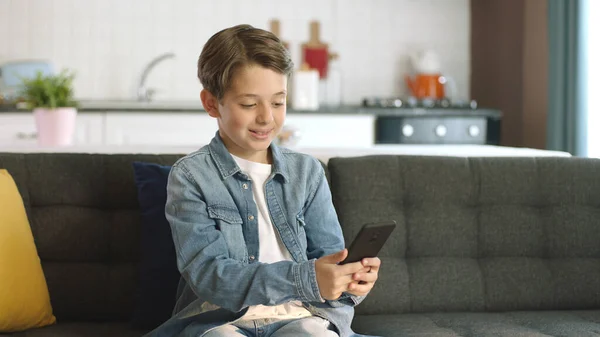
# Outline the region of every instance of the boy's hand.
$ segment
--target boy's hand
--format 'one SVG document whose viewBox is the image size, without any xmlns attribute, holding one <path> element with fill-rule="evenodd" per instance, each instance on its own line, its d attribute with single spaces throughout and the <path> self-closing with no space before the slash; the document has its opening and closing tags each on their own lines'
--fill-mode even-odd
<svg viewBox="0 0 600 337">
<path fill-rule="evenodd" d="M 345 249 L 336 253 L 322 257 L 316 260 L 315 265 L 317 282 L 322 297 L 327 300 L 336 300 L 343 294 L 341 293 L 348 291 L 351 284 L 357 282 L 353 280 L 353 275 L 360 275 L 361 270 L 364 272 L 369 270 L 364 268 L 361 262 L 350 263 L 342 265 L 337 265 L 347 257 L 348 253 L 347 249 Z"/>
<path fill-rule="evenodd" d="M 370 292 L 378 278 L 378 273 L 381 263 L 380 259 L 376 257 L 372 258 L 364 258 L 361 262 L 364 268 L 358 272 L 352 275 L 353 282 L 348 286 L 348 293 L 358 296 L 366 296 Z"/>
</svg>

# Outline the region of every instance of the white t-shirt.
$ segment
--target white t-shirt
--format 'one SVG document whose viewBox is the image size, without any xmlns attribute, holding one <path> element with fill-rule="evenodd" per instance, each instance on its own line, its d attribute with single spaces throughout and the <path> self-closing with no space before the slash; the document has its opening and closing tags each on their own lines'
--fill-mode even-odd
<svg viewBox="0 0 600 337">
<path fill-rule="evenodd" d="M 252 181 L 252 189 L 253 195 L 257 208 L 258 231 L 259 235 L 259 262 L 264 263 L 272 263 L 287 260 L 292 261 L 291 255 L 283 243 L 278 232 L 272 223 L 265 198 L 265 183 L 271 173 L 271 165 L 249 161 L 232 155 L 232 156 L 242 171 L 249 176 Z M 275 306 L 267 306 L 261 305 L 251 306 L 247 312 L 242 318 L 249 320 L 267 318 L 279 318 L 284 319 L 297 318 L 311 316 L 310 312 L 302 306 L 300 301 L 294 301 Z"/>
</svg>

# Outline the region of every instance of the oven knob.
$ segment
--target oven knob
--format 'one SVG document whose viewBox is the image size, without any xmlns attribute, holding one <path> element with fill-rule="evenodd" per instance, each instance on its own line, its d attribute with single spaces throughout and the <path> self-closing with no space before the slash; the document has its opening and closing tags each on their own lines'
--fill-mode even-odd
<svg viewBox="0 0 600 337">
<path fill-rule="evenodd" d="M 408 97 L 406 101 L 409 107 L 416 107 L 418 105 L 418 101 L 416 97 L 411 96 L 409 97 Z"/>
<path fill-rule="evenodd" d="M 402 128 L 402 134 L 406 137 L 410 137 L 414 134 L 414 130 L 413 126 L 409 124 L 405 124 Z"/>
<path fill-rule="evenodd" d="M 442 125 L 438 125 L 435 129 L 435 134 L 439 137 L 443 137 L 447 134 L 447 130 L 446 126 Z"/>
<path fill-rule="evenodd" d="M 444 98 L 439 101 L 439 105 L 443 108 L 449 108 L 451 106 L 451 102 L 448 98 Z"/>
<path fill-rule="evenodd" d="M 476 137 L 480 135 L 480 129 L 479 127 L 475 125 L 472 125 L 468 127 L 468 132 L 471 137 Z"/>
<path fill-rule="evenodd" d="M 426 108 L 431 108 L 435 107 L 436 101 L 434 99 L 430 98 L 423 98 L 421 102 L 422 106 Z"/>
</svg>

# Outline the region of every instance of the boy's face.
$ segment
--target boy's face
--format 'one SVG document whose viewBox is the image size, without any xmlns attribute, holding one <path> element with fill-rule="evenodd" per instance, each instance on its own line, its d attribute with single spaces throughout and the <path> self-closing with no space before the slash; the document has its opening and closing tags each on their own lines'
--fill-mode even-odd
<svg viewBox="0 0 600 337">
<path fill-rule="evenodd" d="M 214 100 L 212 109 L 210 102 L 204 102 L 206 94 L 202 93 L 202 100 L 209 114 L 218 119 L 219 133 L 230 153 L 239 157 L 252 161 L 265 163 L 269 162 L 268 149 L 273 139 L 280 131 L 285 120 L 286 108 L 287 76 L 257 65 L 250 65 L 239 69 L 234 73 L 230 89 L 226 91 L 223 99 L 219 102 L 211 95 Z"/>
</svg>

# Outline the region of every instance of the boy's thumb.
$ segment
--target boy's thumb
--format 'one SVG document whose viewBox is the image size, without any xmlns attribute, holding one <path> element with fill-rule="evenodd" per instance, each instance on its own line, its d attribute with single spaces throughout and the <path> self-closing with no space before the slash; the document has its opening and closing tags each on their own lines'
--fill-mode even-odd
<svg viewBox="0 0 600 337">
<path fill-rule="evenodd" d="M 329 255 L 328 258 L 328 262 L 336 264 L 343 261 L 347 256 L 348 255 L 348 251 L 347 249 L 343 249 L 343 250 L 337 252 Z"/>
</svg>

